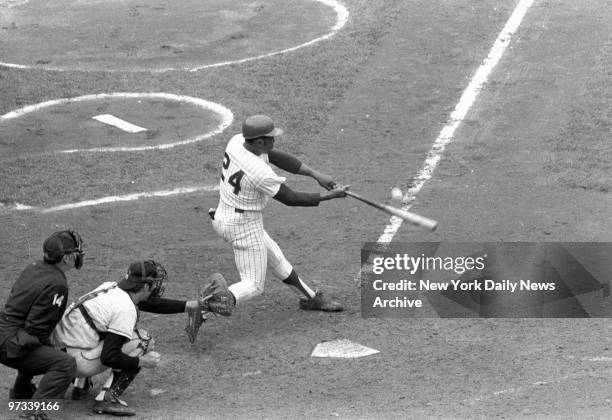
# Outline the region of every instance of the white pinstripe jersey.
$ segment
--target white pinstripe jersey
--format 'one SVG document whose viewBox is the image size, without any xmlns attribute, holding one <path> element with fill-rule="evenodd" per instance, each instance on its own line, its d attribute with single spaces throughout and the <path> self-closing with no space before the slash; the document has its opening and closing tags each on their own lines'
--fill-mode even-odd
<svg viewBox="0 0 612 420">
<path fill-rule="evenodd" d="M 241 134 L 237 134 L 229 141 L 225 151 L 222 167 L 222 172 L 220 184 L 220 200 L 231 207 L 247 210 L 263 210 L 270 198 L 277 194 L 282 183 L 286 181 L 285 177 L 277 176 L 269 164 L 269 159 L 267 154 L 256 155 L 245 148 L 243 144 L 245 140 Z"/>
</svg>

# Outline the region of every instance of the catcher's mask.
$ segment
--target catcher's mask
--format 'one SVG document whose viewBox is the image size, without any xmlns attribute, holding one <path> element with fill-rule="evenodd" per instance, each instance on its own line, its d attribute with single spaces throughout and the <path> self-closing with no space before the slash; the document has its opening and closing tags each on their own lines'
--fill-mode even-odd
<svg viewBox="0 0 612 420">
<path fill-rule="evenodd" d="M 72 254 L 76 254 L 75 263 L 75 268 L 79 270 L 82 266 L 85 253 L 83 249 L 83 241 L 80 236 L 76 231 L 67 230 L 54 233 L 43 242 L 43 254 L 45 260 L 57 263 L 62 259 L 64 255 Z"/>
<path fill-rule="evenodd" d="M 145 260 L 131 263 L 124 279 L 119 282 L 118 285 L 122 290 L 131 290 L 143 284 L 147 284 L 151 285 L 151 290 L 149 298 L 161 297 L 164 292 L 163 282 L 167 277 L 167 272 L 163 266 L 153 260 Z"/>
</svg>

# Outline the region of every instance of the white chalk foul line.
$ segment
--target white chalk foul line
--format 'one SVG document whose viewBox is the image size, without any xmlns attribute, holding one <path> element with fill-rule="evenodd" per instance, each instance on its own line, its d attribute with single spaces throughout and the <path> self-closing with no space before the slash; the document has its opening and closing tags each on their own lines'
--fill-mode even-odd
<svg viewBox="0 0 612 420">
<path fill-rule="evenodd" d="M 612 357 L 604 356 L 598 356 L 596 357 L 589 357 L 581 358 L 580 360 L 584 361 L 599 362 L 612 362 Z"/>
<path fill-rule="evenodd" d="M 52 207 L 44 208 L 15 203 L 12 207 L 13 210 L 34 211 L 46 213 L 70 210 L 104 204 L 137 200 L 146 198 L 167 197 L 175 195 L 202 192 L 211 192 L 218 189 L 218 185 L 203 185 L 205 186 L 182 187 L 171 190 L 166 190 L 150 192 L 144 192 L 115 196 L 111 196 L 60 205 Z"/>
<path fill-rule="evenodd" d="M 116 92 L 112 93 L 92 94 L 69 98 L 62 98 L 48 101 L 23 107 L 0 116 L 0 123 L 52 106 L 88 101 L 111 99 L 161 99 L 171 101 L 189 103 L 216 114 L 220 117 L 220 121 L 217 128 L 204 134 L 188 139 L 169 143 L 147 146 L 123 147 L 102 147 L 83 149 L 73 149 L 56 151 L 55 153 L 103 152 L 125 152 L 155 150 L 162 150 L 184 145 L 204 140 L 222 132 L 233 122 L 233 113 L 228 109 L 219 104 L 202 99 L 188 96 L 165 93 Z"/>
<path fill-rule="evenodd" d="M 0 1 L 0 8 L 10 8 L 22 5 L 27 3 L 31 0 L 3 0 L 5 1 Z"/>
<path fill-rule="evenodd" d="M 548 385 L 554 385 L 566 381 L 593 377 L 597 377 L 592 370 L 584 369 L 578 372 L 570 373 L 557 377 L 546 380 L 540 380 L 525 384 L 515 386 L 487 393 L 473 398 L 464 400 L 466 403 L 475 404 L 498 397 L 509 396 L 527 392 L 531 392 L 535 388 Z M 576 361 L 575 360 L 590 362 L 603 362 L 607 364 L 612 361 L 612 357 L 606 356 L 580 357 L 573 356 L 562 356 L 563 359 Z M 610 376 L 604 371 L 601 377 L 605 377 Z M 604 369 L 609 369 L 609 366 L 605 366 Z"/>
<path fill-rule="evenodd" d="M 476 397 L 472 399 L 463 401 L 472 404 L 477 404 L 494 398 L 507 396 L 514 397 L 519 394 L 522 394 L 527 392 L 531 393 L 536 388 L 551 385 L 555 385 L 567 381 L 572 381 L 587 378 L 607 378 L 610 374 L 605 371 L 599 375 L 597 375 L 593 372 L 587 370 L 574 373 L 571 373 L 547 380 L 543 380 L 532 382 L 528 384 L 512 387 L 500 390 Z"/>
<path fill-rule="evenodd" d="M 336 0 L 315 0 L 324 5 L 332 8 L 337 16 L 336 22 L 329 33 L 293 47 L 242 59 L 197 66 L 178 68 L 180 67 L 170 67 L 155 69 L 146 69 L 150 72 L 157 73 L 181 70 L 193 72 L 205 69 L 230 65 L 241 64 L 243 63 L 266 58 L 294 51 L 323 41 L 332 37 L 345 25 L 348 20 L 349 12 L 343 4 Z M 60 71 L 73 70 L 54 66 L 33 66 L 14 63 L 0 62 L 0 66 L 23 69 L 34 68 L 41 68 L 53 71 Z M 127 71 L 124 69 L 108 69 L 107 72 Z M 142 69 L 136 69 L 136 71 L 142 71 Z M 29 1 L 27 0 L 22 3 Z"/>
<path fill-rule="evenodd" d="M 556 378 L 549 380 L 545 380 L 533 382 L 529 384 L 515 387 L 508 388 L 477 397 L 468 402 L 473 404 L 478 403 L 482 401 L 496 397 L 505 395 L 518 393 L 527 391 L 536 387 L 555 384 L 571 379 L 579 378 L 584 376 L 584 373 L 577 374 L 569 374 Z"/>
<path fill-rule="evenodd" d="M 432 176 L 439 162 L 446 147 L 452 140 L 455 131 L 465 117 L 485 83 L 490 73 L 497 64 L 508 46 L 512 37 L 518 28 L 527 11 L 532 4 L 534 0 L 521 0 L 514 10 L 512 14 L 497 38 L 488 55 L 478 69 L 467 86 L 454 110 L 450 115 L 449 122 L 444 126 L 436 139 L 412 185 L 407 191 L 403 201 L 402 209 L 406 210 L 410 209 L 412 203 L 425 184 Z M 403 219 L 393 216 L 377 242 L 382 244 L 391 242 L 401 225 Z"/>
</svg>

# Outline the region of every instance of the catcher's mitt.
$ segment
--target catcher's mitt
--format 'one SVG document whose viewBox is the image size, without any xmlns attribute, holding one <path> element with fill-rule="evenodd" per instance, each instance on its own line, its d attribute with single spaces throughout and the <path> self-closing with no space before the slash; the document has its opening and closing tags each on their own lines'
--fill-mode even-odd
<svg viewBox="0 0 612 420">
<path fill-rule="evenodd" d="M 224 316 L 231 316 L 235 303 L 235 299 L 233 295 L 229 290 L 226 281 L 222 275 L 216 272 L 209 277 L 210 283 L 200 289 L 199 296 L 199 301 L 202 312 L 210 312 Z"/>
<path fill-rule="evenodd" d="M 228 288 L 227 283 L 223 276 L 218 273 L 210 275 L 208 284 L 200 288 L 198 298 L 199 308 L 189 309 L 187 313 L 187 325 L 185 329 L 188 335 L 190 343 L 194 343 L 198 333 L 199 329 L 206 318 L 205 314 L 208 312 L 225 316 L 230 316 L 235 305 L 235 298 Z"/>
</svg>

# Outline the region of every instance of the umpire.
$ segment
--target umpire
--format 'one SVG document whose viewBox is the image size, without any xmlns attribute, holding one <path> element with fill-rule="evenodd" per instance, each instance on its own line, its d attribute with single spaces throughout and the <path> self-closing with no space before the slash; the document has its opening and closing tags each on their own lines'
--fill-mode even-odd
<svg viewBox="0 0 612 420">
<path fill-rule="evenodd" d="M 48 338 L 64 313 L 68 297 L 68 287 L 65 273 L 73 268 L 80 269 L 83 262 L 82 240 L 76 231 L 60 231 L 54 233 L 43 242 L 43 260 L 31 263 L 23 271 L 13 286 L 0 317 L 0 362 L 5 365 L 18 371 L 16 380 L 9 393 L 9 399 L 62 399 L 73 378 L 76 368 L 76 363 L 72 356 L 53 347 Z M 37 387 L 32 383 L 32 378 L 37 375 L 43 375 Z"/>
</svg>

